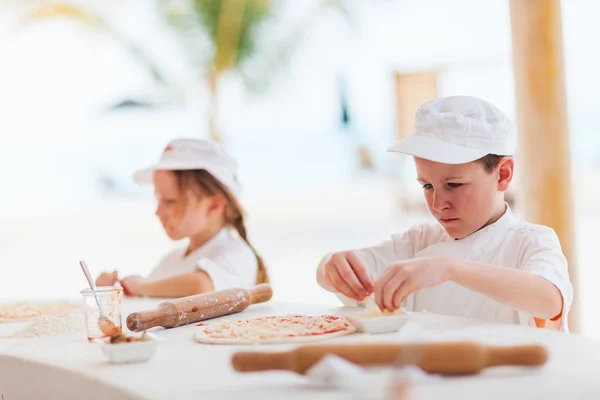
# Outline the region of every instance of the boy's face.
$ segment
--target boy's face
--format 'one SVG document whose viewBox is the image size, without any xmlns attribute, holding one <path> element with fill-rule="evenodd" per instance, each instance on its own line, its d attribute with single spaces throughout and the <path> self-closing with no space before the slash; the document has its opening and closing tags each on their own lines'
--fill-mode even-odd
<svg viewBox="0 0 600 400">
<path fill-rule="evenodd" d="M 455 165 L 439 163 L 414 157 L 419 182 L 423 187 L 424 194 L 429 211 L 441 224 L 449 235 L 454 238 L 459 239 L 467 236 L 487 225 L 496 221 L 504 212 L 504 193 L 508 188 L 512 179 L 514 167 L 514 161 L 511 157 L 503 158 L 495 169 L 491 173 L 485 170 L 483 164 L 476 162 Z"/>
</svg>

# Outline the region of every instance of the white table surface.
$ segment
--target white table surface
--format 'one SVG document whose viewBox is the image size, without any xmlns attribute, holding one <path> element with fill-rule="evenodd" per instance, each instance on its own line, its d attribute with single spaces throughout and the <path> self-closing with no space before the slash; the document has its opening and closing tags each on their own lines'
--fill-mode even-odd
<svg viewBox="0 0 600 400">
<path fill-rule="evenodd" d="M 319 388 L 307 378 L 288 372 L 237 373 L 230 367 L 230 356 L 238 350 L 257 350 L 257 346 L 202 345 L 192 339 L 194 325 L 155 331 L 162 340 L 155 356 L 148 363 L 119 365 L 110 364 L 97 344 L 88 342 L 84 332 L 56 337 L 0 339 L 0 395 L 6 400 L 47 398 L 52 399 L 206 399 L 311 399 L 353 399 L 353 393 L 344 390 Z M 409 315 L 410 321 L 427 333 L 422 340 L 472 340 L 491 345 L 544 344 L 550 352 L 549 362 L 541 368 L 531 369 L 507 367 L 489 369 L 477 376 L 439 379 L 415 384 L 410 399 L 600 399 L 600 342 L 579 336 L 519 326 L 491 324 L 429 314 Z M 255 316 L 294 313 L 343 313 L 344 309 L 297 304 L 267 303 L 252 306 L 244 312 L 223 318 L 250 318 Z M 333 340 L 346 343 L 372 341 L 406 341 L 401 330 L 397 333 L 382 335 L 355 334 Z M 160 300 L 128 299 L 123 303 L 124 317 L 130 312 L 154 308 Z M 0 335 L 7 335 L 23 325 L 0 323 Z M 290 345 L 264 345 L 261 350 L 286 350 L 295 347 Z"/>
</svg>

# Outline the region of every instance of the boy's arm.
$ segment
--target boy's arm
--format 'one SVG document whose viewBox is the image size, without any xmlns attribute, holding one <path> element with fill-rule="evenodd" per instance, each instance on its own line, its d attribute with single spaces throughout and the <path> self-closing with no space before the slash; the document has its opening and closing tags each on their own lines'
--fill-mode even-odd
<svg viewBox="0 0 600 400">
<path fill-rule="evenodd" d="M 452 259 L 449 263 L 449 279 L 465 287 L 487 296 L 516 310 L 528 313 L 540 319 L 554 319 L 561 317 L 563 306 L 563 300 L 560 290 L 552 283 L 546 279 L 534 273 L 523 270 L 488 265 L 466 260 Z"/>
<path fill-rule="evenodd" d="M 437 286 L 450 281 L 494 299 L 519 311 L 528 313 L 540 319 L 560 318 L 563 301 L 560 290 L 552 282 L 533 272 L 506 267 L 490 265 L 477 262 L 449 257 L 426 257 L 395 263 L 388 268 L 375 284 L 376 302 L 381 309 L 397 309 L 408 296 L 418 290 Z"/>
<path fill-rule="evenodd" d="M 526 239 L 520 249 L 519 254 L 520 261 L 519 269 L 530 272 L 543 278 L 551 283 L 557 288 L 560 293 L 562 307 L 559 314 L 550 320 L 552 321 L 559 321 L 559 330 L 568 331 L 568 324 L 567 317 L 573 298 L 573 287 L 570 281 L 567 260 L 563 253 L 559 239 L 554 230 L 548 227 L 538 225 L 534 229 L 534 231 L 527 235 Z"/>
<path fill-rule="evenodd" d="M 418 290 L 439 285 L 447 281 L 451 281 L 494 299 L 515 309 L 541 319 L 559 320 L 563 316 L 567 315 L 573 296 L 567 269 L 567 262 L 562 252 L 558 239 L 552 230 L 547 228 L 528 236 L 518 253 L 520 261 L 518 269 L 491 265 L 450 257 L 436 257 L 420 258 L 396 263 L 390 266 L 375 283 L 376 301 L 381 309 L 395 309 L 412 293 Z M 560 322 L 566 329 L 566 322 L 564 317 Z"/>
</svg>

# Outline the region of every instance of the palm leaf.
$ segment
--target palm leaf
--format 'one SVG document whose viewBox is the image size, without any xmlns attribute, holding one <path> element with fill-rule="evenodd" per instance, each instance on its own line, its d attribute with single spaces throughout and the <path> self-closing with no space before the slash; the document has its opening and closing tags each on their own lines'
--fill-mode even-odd
<svg viewBox="0 0 600 400">
<path fill-rule="evenodd" d="M 273 1 L 263 0 L 165 0 L 161 3 L 166 22 L 181 34 L 183 47 L 189 59 L 204 75 L 211 70 L 218 75 L 225 71 L 234 71 L 239 74 L 246 88 L 253 93 L 265 90 L 278 72 L 288 65 L 292 56 L 315 21 L 324 13 L 332 11 L 342 16 L 345 21 L 353 25 L 352 14 L 346 0 L 325 0 L 308 16 L 273 45 L 265 45 L 264 35 L 268 33 L 269 23 L 275 22 L 281 11 Z M 200 37 L 205 36 L 204 43 Z"/>
<path fill-rule="evenodd" d="M 34 10 L 34 11 L 21 19 L 20 24 L 24 24 L 42 19 L 61 17 L 65 17 L 80 21 L 87 25 L 102 27 L 106 26 L 106 25 L 103 19 L 97 15 L 88 12 L 82 8 L 66 3 L 57 3 L 43 6 Z"/>
<path fill-rule="evenodd" d="M 208 71 L 214 71 L 218 75 L 226 71 L 236 71 L 247 89 L 252 92 L 258 92 L 266 89 L 277 74 L 289 64 L 292 55 L 301 43 L 306 33 L 320 16 L 326 12 L 333 11 L 351 25 L 354 23 L 348 0 L 323 0 L 313 13 L 297 24 L 283 37 L 274 44 L 266 45 L 263 35 L 267 34 L 270 22 L 275 22 L 280 11 L 272 1 L 266 0 L 157 0 L 167 24 L 178 33 L 184 52 L 190 63 L 198 72 L 198 77 L 205 77 Z M 131 40 L 97 14 L 66 0 L 38 8 L 21 20 L 22 24 L 50 18 L 67 17 L 103 31 L 122 47 L 142 66 L 148 71 L 155 82 L 164 85 L 169 85 L 167 77 L 159 66 L 141 46 Z"/>
<path fill-rule="evenodd" d="M 257 32 L 263 22 L 271 17 L 268 0 L 178 0 L 176 1 L 164 1 L 160 3 L 167 23 L 181 34 L 186 54 L 193 64 L 205 70 L 215 69 L 219 72 L 236 69 L 246 59 L 255 55 Z M 208 42 L 199 47 L 196 43 L 205 42 L 208 38 Z M 204 40 L 199 37 L 205 35 Z"/>
</svg>

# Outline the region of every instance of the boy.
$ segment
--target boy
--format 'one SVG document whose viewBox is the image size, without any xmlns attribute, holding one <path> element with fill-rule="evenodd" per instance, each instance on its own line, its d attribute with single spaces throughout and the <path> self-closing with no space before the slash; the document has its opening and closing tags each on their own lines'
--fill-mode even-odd
<svg viewBox="0 0 600 400">
<path fill-rule="evenodd" d="M 394 310 L 404 305 L 408 311 L 423 311 L 503 323 L 511 323 L 542 327 L 546 326 L 568 332 L 567 316 L 573 295 L 565 258 L 555 232 L 547 227 L 526 222 L 513 216 L 503 197 L 513 178 L 516 135 L 514 124 L 493 105 L 480 99 L 467 96 L 455 96 L 427 101 L 417 110 L 412 134 L 391 146 L 388 150 L 413 156 L 428 208 L 439 224 L 428 224 L 414 227 L 374 247 L 327 254 L 317 268 L 317 281 L 325 289 L 339 294 L 344 302 L 350 298 L 359 301 L 373 292 L 379 309 Z"/>
</svg>

